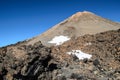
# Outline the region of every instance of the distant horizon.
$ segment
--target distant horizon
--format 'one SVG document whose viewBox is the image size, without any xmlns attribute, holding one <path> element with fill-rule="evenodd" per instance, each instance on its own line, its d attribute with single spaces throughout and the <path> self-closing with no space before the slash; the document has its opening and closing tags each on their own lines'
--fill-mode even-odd
<svg viewBox="0 0 120 80">
<path fill-rule="evenodd" d="M 0 42 L 0 47 L 1 47 L 16 43 L 20 41 L 26 40 L 41 34 L 49 29 L 55 25 L 66 19 L 72 15 L 78 12 L 81 12 L 86 11 L 91 12 L 97 15 L 115 22 L 120 23 L 120 18 L 119 13 L 120 15 L 119 5 L 120 1 L 118 0 L 91 0 L 93 1 L 85 0 L 63 0 L 50 0 L 52 1 L 46 0 L 7 0 L 1 0 L 0 3 Z"/>
</svg>

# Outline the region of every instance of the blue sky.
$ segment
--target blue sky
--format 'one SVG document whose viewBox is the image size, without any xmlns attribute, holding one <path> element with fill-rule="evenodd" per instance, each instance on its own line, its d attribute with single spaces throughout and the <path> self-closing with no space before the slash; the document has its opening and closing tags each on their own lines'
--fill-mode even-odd
<svg viewBox="0 0 120 80">
<path fill-rule="evenodd" d="M 94 13 L 105 18 L 111 19 L 111 20 L 115 21 L 120 22 L 120 0 L 0 0 L 0 46 L 4 46 L 10 44 L 15 43 L 19 41 L 27 39 L 42 33 L 50 28 L 56 24 L 67 18 L 73 14 L 79 11 L 89 11 Z"/>
</svg>

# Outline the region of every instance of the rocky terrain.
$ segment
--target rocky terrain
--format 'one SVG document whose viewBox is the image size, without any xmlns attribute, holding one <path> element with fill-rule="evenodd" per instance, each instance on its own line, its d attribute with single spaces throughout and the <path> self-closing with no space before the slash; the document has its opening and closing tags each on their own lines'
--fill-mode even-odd
<svg viewBox="0 0 120 80">
<path fill-rule="evenodd" d="M 10 45 L 3 47 L 0 48 L 0 80 L 120 80 L 120 24 L 103 18 L 96 15 L 90 12 L 78 12 L 59 24 L 58 24 L 50 29 L 44 33 L 33 38 Z"/>
<path fill-rule="evenodd" d="M 120 29 L 118 30 L 114 30 L 100 33 L 92 35 L 85 35 L 77 38 L 73 38 L 70 40 L 61 45 L 57 46 L 46 47 L 39 41 L 35 43 L 32 45 L 28 45 L 27 43 L 28 41 L 19 42 L 19 43 L 0 48 L 0 80 L 120 80 Z M 66 53 L 72 50 L 80 50 L 84 52 L 93 55 L 91 59 L 84 58 L 86 59 L 80 60 L 74 55 L 70 55 L 66 54 Z"/>
<path fill-rule="evenodd" d="M 82 50 L 84 52 L 88 53 L 92 55 L 92 58 L 88 60 L 89 59 L 80 60 L 79 61 L 77 57 L 72 56 L 68 62 L 70 62 L 70 64 L 67 68 L 65 67 L 60 70 L 62 70 L 62 74 L 60 74 L 69 80 L 120 80 L 120 29 L 115 31 L 110 31 L 97 34 L 93 35 L 87 35 L 80 37 L 76 39 L 73 39 L 67 42 L 60 46 L 53 48 L 53 53 L 55 54 L 57 52 L 58 52 L 57 54 L 61 54 L 63 60 L 63 56 L 66 62 L 69 58 L 66 56 L 64 56 L 65 53 L 70 51 L 73 50 Z M 69 77 L 72 76 L 72 78 Z M 73 60 L 72 62 L 70 61 Z M 73 76 L 74 74 L 74 78 Z"/>
</svg>

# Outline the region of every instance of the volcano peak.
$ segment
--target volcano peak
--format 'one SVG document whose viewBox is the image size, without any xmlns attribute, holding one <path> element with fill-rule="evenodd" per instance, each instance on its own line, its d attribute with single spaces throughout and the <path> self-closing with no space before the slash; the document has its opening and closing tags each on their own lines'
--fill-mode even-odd
<svg viewBox="0 0 120 80">
<path fill-rule="evenodd" d="M 65 20 L 57 24 L 47 31 L 40 35 L 39 35 L 36 37 L 32 39 L 27 43 L 29 44 L 33 44 L 38 41 L 40 40 L 44 45 L 48 46 L 55 45 L 48 42 L 50 41 L 56 37 L 57 36 L 67 36 L 69 38 L 75 37 L 76 38 L 80 36 L 82 36 L 88 34 L 96 34 L 102 32 L 104 32 L 110 30 L 115 30 L 120 28 L 120 24 L 107 19 L 101 17 L 91 12 L 85 11 L 81 12 L 77 12 Z"/>
<path fill-rule="evenodd" d="M 89 16 L 94 15 L 94 14 L 88 11 L 84 11 L 82 12 L 78 12 L 72 15 L 69 19 L 69 21 L 78 21 L 80 18 L 81 17 Z"/>
</svg>

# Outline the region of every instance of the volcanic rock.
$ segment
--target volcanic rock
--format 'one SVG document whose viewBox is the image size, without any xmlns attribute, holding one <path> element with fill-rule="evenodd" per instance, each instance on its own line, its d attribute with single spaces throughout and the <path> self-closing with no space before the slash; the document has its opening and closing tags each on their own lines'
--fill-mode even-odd
<svg viewBox="0 0 120 80">
<path fill-rule="evenodd" d="M 10 45 L 3 47 L 0 48 L 0 80 L 120 80 L 120 28 L 120 24 L 111 21 L 100 17 L 95 15 L 95 14 L 88 12 L 78 12 L 61 23 L 44 33 L 36 37 Z M 54 46 L 53 44 L 49 44 L 48 41 L 50 41 L 56 36 L 62 36 L 60 35 L 67 36 L 71 39 L 67 41 L 60 45 Z M 84 53 L 91 55 L 91 57 L 87 58 L 82 58 L 82 59 L 75 55 L 70 55 L 66 53 L 70 52 L 72 51 L 76 52 L 74 53 L 76 54 L 80 54 L 80 53 L 75 51 L 81 51 L 81 53 Z"/>
</svg>

